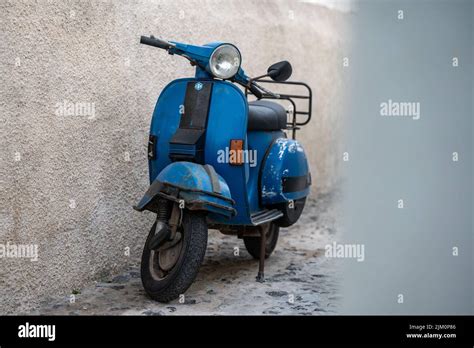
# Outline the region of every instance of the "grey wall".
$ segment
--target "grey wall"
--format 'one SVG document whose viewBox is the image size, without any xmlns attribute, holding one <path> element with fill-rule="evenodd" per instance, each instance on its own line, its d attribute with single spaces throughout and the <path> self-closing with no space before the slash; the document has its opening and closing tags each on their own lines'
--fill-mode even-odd
<svg viewBox="0 0 474 348">
<path fill-rule="evenodd" d="M 347 176 L 345 220 L 346 230 L 341 243 L 356 243 L 365 245 L 365 259 L 362 263 L 349 259 L 344 260 L 342 312 L 353 314 L 473 314 L 473 286 L 472 171 L 473 157 L 472 128 L 473 106 L 473 1 L 438 1 L 361 1 L 356 12 L 352 39 L 350 113 L 346 146 L 351 158 L 344 167 L 343 174 Z M 390 99 L 396 102 L 420 102 L 419 120 L 412 117 L 381 116 L 380 104 Z M 398 199 L 403 199 L 404 205 L 401 210 L 398 205 Z M 453 57 L 458 57 L 458 66 L 453 66 Z M 458 160 L 453 162 L 453 152 L 458 152 Z M 403 19 L 398 18 L 399 10 L 403 11 Z"/>
<path fill-rule="evenodd" d="M 68 293 L 88 282 L 117 272 L 138 260 L 153 216 L 134 212 L 131 207 L 147 188 L 146 143 L 150 118 L 157 96 L 166 83 L 175 78 L 193 75 L 193 70 L 184 60 L 138 44 L 139 35 L 152 33 L 163 38 L 199 44 L 217 40 L 234 42 L 242 51 L 244 68 L 251 76 L 264 72 L 269 64 L 282 59 L 290 59 L 294 68 L 294 79 L 308 82 L 315 92 L 314 121 L 301 131 L 300 138 L 308 152 L 317 192 L 330 191 L 338 180 L 342 118 L 343 80 L 341 67 L 347 38 L 346 21 L 350 15 L 313 4 L 290 1 L 63 1 L 50 0 L 28 1 L 4 1 L 0 2 L 0 190 L 0 243 L 38 244 L 39 260 L 0 258 L 0 314 L 28 310 L 49 294 Z M 57 102 L 94 103 L 95 117 L 57 115 Z M 130 247 L 130 257 L 123 252 Z"/>
</svg>

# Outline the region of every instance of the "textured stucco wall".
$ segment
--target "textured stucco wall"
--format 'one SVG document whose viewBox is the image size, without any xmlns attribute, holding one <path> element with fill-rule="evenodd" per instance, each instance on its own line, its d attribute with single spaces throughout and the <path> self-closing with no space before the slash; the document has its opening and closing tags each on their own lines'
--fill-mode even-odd
<svg viewBox="0 0 474 348">
<path fill-rule="evenodd" d="M 166 83 L 175 78 L 193 75 L 193 70 L 184 60 L 138 44 L 139 35 L 151 33 L 164 38 L 199 44 L 216 40 L 234 42 L 242 51 L 244 68 L 250 76 L 264 72 L 269 64 L 282 59 L 290 59 L 294 68 L 293 80 L 304 80 L 312 86 L 315 93 L 314 118 L 310 126 L 302 130 L 299 137 L 308 153 L 317 190 L 328 191 L 336 182 L 341 150 L 339 142 L 343 115 L 341 106 L 343 83 L 342 58 L 345 52 L 347 14 L 313 4 L 293 1 L 117 1 L 1 0 L 0 5 L 0 243 L 38 244 L 39 259 L 35 263 L 27 259 L 0 258 L 0 313 L 12 313 L 32 308 L 47 295 L 61 293 L 68 294 L 85 283 L 118 271 L 137 261 L 152 219 L 152 214 L 134 212 L 131 207 L 147 188 L 146 143 L 150 118 L 157 96 Z M 58 103 L 94 103 L 94 117 L 86 115 L 67 116 L 58 113 Z M 130 248 L 130 256 L 125 255 L 126 247 Z"/>
</svg>

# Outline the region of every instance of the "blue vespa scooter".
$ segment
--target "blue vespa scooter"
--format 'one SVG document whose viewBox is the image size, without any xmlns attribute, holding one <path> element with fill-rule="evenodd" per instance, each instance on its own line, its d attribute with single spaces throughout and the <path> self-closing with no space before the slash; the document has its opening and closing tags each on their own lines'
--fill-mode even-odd
<svg viewBox="0 0 474 348">
<path fill-rule="evenodd" d="M 241 67 L 241 54 L 233 44 L 215 43 L 197 46 L 142 36 L 140 43 L 166 50 L 170 54 L 185 57 L 196 69 L 195 77 L 174 80 L 164 88 L 156 104 L 152 118 L 148 146 L 149 178 L 151 185 L 141 200 L 134 208 L 139 211 L 149 210 L 158 215 L 150 231 L 142 254 L 141 273 L 143 286 L 151 298 L 165 303 L 184 293 L 193 282 L 205 255 L 209 227 L 242 238 L 249 253 L 260 262 L 257 280 L 264 281 L 264 261 L 273 251 L 277 243 L 280 227 L 288 227 L 295 223 L 301 215 L 312 182 L 304 149 L 295 139 L 296 130 L 311 119 L 311 90 L 306 84 L 298 82 L 285 82 L 292 73 L 291 65 L 285 61 L 271 65 L 266 74 L 253 79 L 249 78 Z M 262 83 L 290 84 L 306 88 L 308 95 L 275 94 L 263 87 Z M 281 104 L 264 99 L 285 100 L 292 104 L 291 121 L 285 108 Z M 307 102 L 307 111 L 296 111 L 297 99 Z M 296 115 L 306 115 L 305 122 L 297 122 Z M 291 130 L 293 139 L 289 139 L 283 130 Z M 247 102 L 251 92 L 258 100 Z"/>
</svg>

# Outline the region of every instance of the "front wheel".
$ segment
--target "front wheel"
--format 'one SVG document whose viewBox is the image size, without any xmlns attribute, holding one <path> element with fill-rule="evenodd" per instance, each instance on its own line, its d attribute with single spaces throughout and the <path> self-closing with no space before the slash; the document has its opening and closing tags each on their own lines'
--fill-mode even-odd
<svg viewBox="0 0 474 348">
<path fill-rule="evenodd" d="M 266 240 L 265 247 L 265 258 L 269 257 L 276 247 L 279 235 L 279 226 L 272 222 L 271 222 L 261 226 L 265 231 L 266 235 L 265 236 Z M 260 253 L 261 237 L 247 236 L 248 237 L 243 237 L 244 243 L 247 250 L 252 257 L 256 259 L 260 259 Z"/>
<path fill-rule="evenodd" d="M 168 249 L 160 250 L 150 250 L 148 246 L 150 239 L 154 236 L 156 227 L 156 222 L 152 227 L 147 239 L 142 255 L 141 268 L 141 277 L 144 288 L 148 295 L 153 299 L 160 302 L 168 302 L 177 298 L 189 288 L 195 279 L 204 257 L 207 245 L 208 230 L 205 215 L 200 213 L 191 212 L 183 210 L 182 224 L 178 227 L 177 233 L 181 233 L 181 238 L 179 242 Z"/>
</svg>

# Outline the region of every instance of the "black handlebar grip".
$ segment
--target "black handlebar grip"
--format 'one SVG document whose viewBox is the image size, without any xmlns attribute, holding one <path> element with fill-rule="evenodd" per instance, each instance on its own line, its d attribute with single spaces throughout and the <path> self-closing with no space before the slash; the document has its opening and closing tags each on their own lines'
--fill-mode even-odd
<svg viewBox="0 0 474 348">
<path fill-rule="evenodd" d="M 160 48 L 168 50 L 170 48 L 170 44 L 167 42 L 166 41 L 155 38 L 152 35 L 151 37 L 141 36 L 140 41 L 141 44 L 143 44 Z"/>
<path fill-rule="evenodd" d="M 263 94 L 255 85 L 251 83 L 249 87 L 249 89 L 252 93 L 253 94 L 258 98 L 256 99 L 261 99 L 263 95 Z"/>
</svg>

